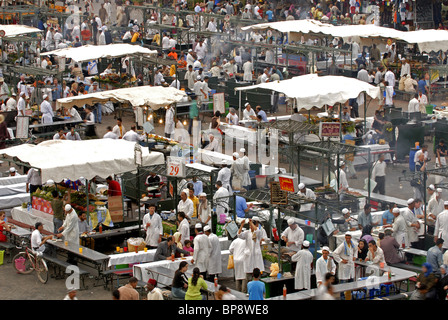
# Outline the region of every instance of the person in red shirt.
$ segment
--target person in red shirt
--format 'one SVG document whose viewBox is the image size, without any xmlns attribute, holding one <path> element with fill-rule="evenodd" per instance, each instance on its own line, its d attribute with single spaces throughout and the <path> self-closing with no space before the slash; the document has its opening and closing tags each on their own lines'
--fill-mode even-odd
<svg viewBox="0 0 448 320">
<path fill-rule="evenodd" d="M 120 184 L 117 181 L 113 180 L 111 176 L 109 176 L 106 180 L 106 181 L 108 184 L 108 195 L 111 196 L 120 196 L 122 195 L 121 188 Z"/>
</svg>

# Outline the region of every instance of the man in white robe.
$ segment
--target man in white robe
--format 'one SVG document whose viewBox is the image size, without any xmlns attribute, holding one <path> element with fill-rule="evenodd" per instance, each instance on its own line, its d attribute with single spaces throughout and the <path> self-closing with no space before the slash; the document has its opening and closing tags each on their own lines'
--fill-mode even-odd
<svg viewBox="0 0 448 320">
<path fill-rule="evenodd" d="M 285 229 L 281 235 L 281 239 L 286 242 L 286 246 L 293 251 L 298 251 L 301 249 L 303 241 L 304 241 L 304 231 L 301 229 L 293 218 L 289 218 L 287 222 L 289 226 Z"/>
<path fill-rule="evenodd" d="M 219 171 L 217 177 L 217 181 L 221 181 L 223 187 L 227 189 L 231 195 L 232 192 L 232 189 L 230 184 L 231 176 L 232 176 L 230 167 L 228 169 L 227 160 L 223 160 L 222 163 L 222 167 Z"/>
<path fill-rule="evenodd" d="M 199 223 L 195 225 L 195 231 L 196 235 L 193 241 L 194 248 L 193 257 L 191 263 L 196 265 L 199 269 L 201 274 L 205 277 L 209 263 L 210 255 L 212 248 L 209 239 L 203 232 L 202 228 L 202 224 Z"/>
<path fill-rule="evenodd" d="M 323 283 L 325 282 L 325 275 L 328 273 L 335 275 L 336 271 L 336 265 L 332 257 L 330 257 L 330 252 L 331 254 L 329 247 L 325 246 L 322 249 L 322 255 L 316 262 L 316 282 L 318 287 Z"/>
<path fill-rule="evenodd" d="M 186 240 L 190 240 L 190 228 L 189 223 L 184 212 L 178 212 L 178 219 L 179 223 L 178 228 L 178 232 L 181 233 L 181 241 L 180 241 L 184 247 L 185 241 Z"/>
<path fill-rule="evenodd" d="M 204 233 L 208 238 L 211 246 L 210 257 L 207 270 L 208 275 L 210 279 L 214 279 L 215 274 L 218 278 L 222 271 L 221 248 L 221 246 L 217 235 L 212 233 L 210 226 L 206 225 L 204 228 Z"/>
<path fill-rule="evenodd" d="M 297 262 L 296 266 L 295 277 L 295 290 L 310 289 L 311 287 L 311 265 L 313 261 L 313 254 L 309 250 L 310 245 L 309 241 L 305 240 L 302 245 L 303 248 L 291 257 L 291 261 Z"/>
<path fill-rule="evenodd" d="M 213 197 L 213 203 L 215 204 L 217 216 L 218 220 L 221 214 L 226 214 L 224 215 L 229 216 L 229 191 L 225 188 L 223 186 L 222 182 L 218 180 L 216 184 L 217 191 L 215 193 Z"/>
<path fill-rule="evenodd" d="M 143 226 L 146 232 L 146 236 L 145 241 L 146 245 L 150 247 L 157 247 L 161 241 L 163 233 L 162 219 L 161 219 L 160 215 L 155 212 L 156 208 L 155 204 L 150 204 L 148 210 L 149 208 L 149 213 L 145 214 L 143 218 Z"/>
<path fill-rule="evenodd" d="M 236 290 L 245 293 L 247 292 L 247 286 L 246 269 L 245 265 L 247 262 L 245 255 L 246 241 L 240 238 L 235 238 L 237 239 L 233 240 L 229 248 L 229 252 L 233 255 L 234 265 L 234 271 L 236 283 Z"/>
</svg>

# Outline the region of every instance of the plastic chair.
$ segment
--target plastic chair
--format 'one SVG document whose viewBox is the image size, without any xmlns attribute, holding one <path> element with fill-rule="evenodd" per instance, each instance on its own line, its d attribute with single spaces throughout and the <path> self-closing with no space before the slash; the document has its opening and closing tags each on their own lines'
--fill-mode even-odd
<svg viewBox="0 0 448 320">
<path fill-rule="evenodd" d="M 382 293 L 384 288 L 384 293 L 381 294 L 381 296 L 388 296 L 390 293 L 391 289 L 395 289 L 395 287 L 393 283 L 392 282 L 388 283 L 380 284 L 380 290 Z"/>
</svg>

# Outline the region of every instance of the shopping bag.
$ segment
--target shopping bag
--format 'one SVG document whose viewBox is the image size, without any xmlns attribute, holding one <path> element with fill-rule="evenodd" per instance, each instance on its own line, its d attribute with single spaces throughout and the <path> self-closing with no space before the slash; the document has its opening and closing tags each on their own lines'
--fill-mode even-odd
<svg viewBox="0 0 448 320">
<path fill-rule="evenodd" d="M 370 192 L 374 192 L 373 191 L 375 188 L 377 184 L 373 179 L 370 179 Z M 367 178 L 363 181 L 365 182 L 364 189 L 364 190 L 368 191 L 368 181 L 369 179 Z"/>
<path fill-rule="evenodd" d="M 234 269 L 234 262 L 233 255 L 229 255 L 228 260 L 227 270 L 228 269 Z"/>
</svg>

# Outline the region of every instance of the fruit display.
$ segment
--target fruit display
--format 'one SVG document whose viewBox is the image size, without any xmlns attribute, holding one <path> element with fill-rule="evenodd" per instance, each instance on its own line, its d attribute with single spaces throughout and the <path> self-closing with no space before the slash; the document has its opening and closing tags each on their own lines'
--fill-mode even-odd
<svg viewBox="0 0 448 320">
<path fill-rule="evenodd" d="M 171 139 L 161 136 L 154 134 L 148 134 L 148 139 L 153 139 L 157 142 L 172 145 L 176 145 L 179 143 Z"/>
</svg>

